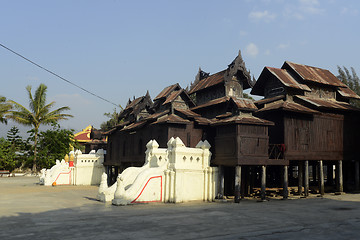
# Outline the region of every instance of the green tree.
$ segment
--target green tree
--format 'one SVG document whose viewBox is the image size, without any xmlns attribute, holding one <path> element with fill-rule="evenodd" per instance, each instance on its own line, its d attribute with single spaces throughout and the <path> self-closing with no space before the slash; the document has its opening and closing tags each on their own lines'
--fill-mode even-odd
<svg viewBox="0 0 360 240">
<path fill-rule="evenodd" d="M 38 148 L 39 150 L 37 158 L 38 158 L 38 168 L 51 168 L 55 163 L 57 159 L 59 160 L 63 159 L 65 155 L 69 153 L 74 145 L 76 149 L 78 144 L 74 141 L 73 134 L 74 130 L 61 129 L 59 124 L 53 124 L 51 129 L 44 131 L 40 131 L 38 138 Z"/>
<path fill-rule="evenodd" d="M 7 121 L 6 116 L 8 114 L 12 107 L 10 103 L 7 102 L 5 97 L 1 96 L 0 97 L 0 121 L 1 123 L 5 123 L 6 125 Z"/>
<path fill-rule="evenodd" d="M 116 112 L 116 108 L 114 108 L 113 113 L 104 113 L 105 116 L 111 119 L 107 120 L 109 121 L 104 122 L 100 125 L 100 129 L 103 131 L 107 131 L 113 128 L 117 125 L 119 124 L 118 117 L 119 117 L 119 113 Z"/>
<path fill-rule="evenodd" d="M 350 69 L 351 71 L 347 68 L 343 66 L 343 68 L 342 68 L 339 66 L 337 66 L 339 75 L 336 77 L 339 79 L 357 94 L 360 95 L 360 80 L 356 73 L 355 69 L 352 66 Z M 356 100 L 351 100 L 350 103 L 355 106 L 358 107 L 360 107 L 360 101 Z"/>
<path fill-rule="evenodd" d="M 11 142 L 3 138 L 0 138 L 0 169 L 5 169 L 11 171 L 16 168 L 16 153 L 12 147 Z"/>
<path fill-rule="evenodd" d="M 18 134 L 20 133 L 19 129 L 15 126 L 13 126 L 7 133 L 7 139 L 11 144 L 20 148 L 23 143 L 22 137 Z"/>
<path fill-rule="evenodd" d="M 19 123 L 24 125 L 33 126 L 34 139 L 33 144 L 33 150 L 34 156 L 32 169 L 35 173 L 37 169 L 37 150 L 39 127 L 42 125 L 46 125 L 57 122 L 62 119 L 67 119 L 73 115 L 61 113 L 71 108 L 67 107 L 63 107 L 50 111 L 55 103 L 54 101 L 50 103 L 46 104 L 46 98 L 47 86 L 41 83 L 36 90 L 34 97 L 32 94 L 32 89 L 30 85 L 26 87 L 28 93 L 29 99 L 29 109 L 14 101 L 10 100 L 9 102 L 13 104 L 14 110 L 11 111 L 8 117 Z"/>
<path fill-rule="evenodd" d="M 27 144 L 26 140 L 25 142 L 19 134 L 20 133 L 19 129 L 15 126 L 13 126 L 7 133 L 7 142 L 11 144 L 8 147 L 8 159 L 6 159 L 6 161 L 13 162 L 11 163 L 16 165 L 10 165 L 17 168 L 27 166 L 29 161 L 29 152 L 30 148 L 29 144 Z"/>
</svg>

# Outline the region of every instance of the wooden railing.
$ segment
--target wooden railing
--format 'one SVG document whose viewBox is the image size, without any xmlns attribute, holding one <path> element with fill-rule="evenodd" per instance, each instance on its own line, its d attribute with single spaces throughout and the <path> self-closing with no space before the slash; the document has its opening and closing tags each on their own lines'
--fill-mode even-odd
<svg viewBox="0 0 360 240">
<path fill-rule="evenodd" d="M 269 144 L 269 159 L 284 159 L 284 153 L 286 149 L 285 144 Z"/>
</svg>

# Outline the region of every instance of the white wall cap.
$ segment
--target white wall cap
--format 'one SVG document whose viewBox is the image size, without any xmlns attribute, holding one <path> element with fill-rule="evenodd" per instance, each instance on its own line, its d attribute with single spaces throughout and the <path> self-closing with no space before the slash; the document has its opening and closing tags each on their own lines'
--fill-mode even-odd
<svg viewBox="0 0 360 240">
<path fill-rule="evenodd" d="M 172 148 L 172 145 L 175 140 L 174 137 L 171 137 L 167 143 L 168 148 Z"/>
<path fill-rule="evenodd" d="M 82 155 L 82 152 L 80 150 L 76 150 L 75 155 Z"/>
<path fill-rule="evenodd" d="M 159 145 L 156 140 L 151 140 L 151 142 L 150 140 L 146 146 L 148 149 L 158 148 L 159 146 Z"/>
<path fill-rule="evenodd" d="M 184 147 L 185 145 L 179 137 L 175 137 L 177 138 L 173 141 L 172 146 L 175 147 Z"/>
</svg>

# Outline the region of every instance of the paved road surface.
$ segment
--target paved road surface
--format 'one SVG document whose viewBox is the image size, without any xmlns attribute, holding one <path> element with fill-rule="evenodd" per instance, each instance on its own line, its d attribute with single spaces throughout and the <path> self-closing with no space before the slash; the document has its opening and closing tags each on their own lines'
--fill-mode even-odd
<svg viewBox="0 0 360 240">
<path fill-rule="evenodd" d="M 31 177 L 19 177 L 9 178 L 0 178 L 0 239 L 360 239 L 360 194 L 348 194 L 337 196 L 328 194 L 323 199 L 315 196 L 306 199 L 280 200 L 275 199 L 267 202 L 258 202 L 250 199 L 244 200 L 239 204 L 231 203 L 208 203 L 198 202 L 178 204 L 149 204 L 126 206 L 114 206 L 96 201 L 97 187 L 91 186 L 67 186 L 45 187 L 37 184 L 37 178 Z"/>
</svg>

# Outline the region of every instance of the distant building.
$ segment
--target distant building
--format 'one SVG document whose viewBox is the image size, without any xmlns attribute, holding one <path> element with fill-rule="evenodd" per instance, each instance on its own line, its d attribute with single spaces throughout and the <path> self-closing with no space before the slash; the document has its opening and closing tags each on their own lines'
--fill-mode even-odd
<svg viewBox="0 0 360 240">
<path fill-rule="evenodd" d="M 106 150 L 107 146 L 107 143 L 106 136 L 97 130 L 91 125 L 90 125 L 86 127 L 86 128 L 79 132 L 74 134 L 74 138 L 80 145 L 84 146 L 85 150 L 85 153 L 89 153 L 92 150 L 96 150 L 101 149 Z"/>
</svg>

